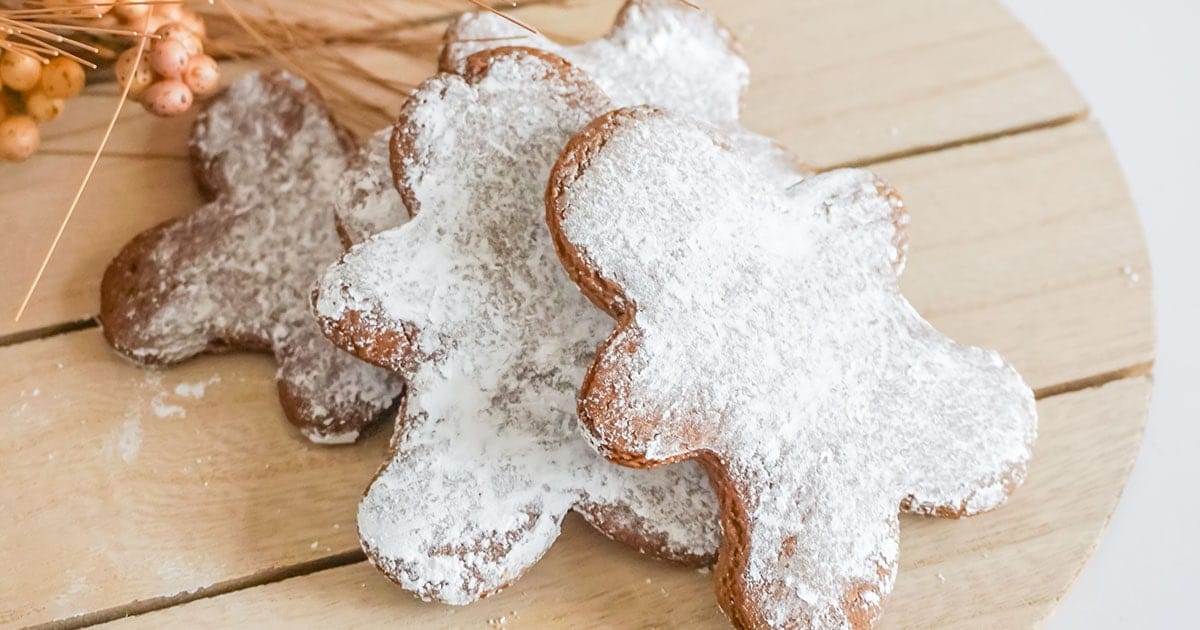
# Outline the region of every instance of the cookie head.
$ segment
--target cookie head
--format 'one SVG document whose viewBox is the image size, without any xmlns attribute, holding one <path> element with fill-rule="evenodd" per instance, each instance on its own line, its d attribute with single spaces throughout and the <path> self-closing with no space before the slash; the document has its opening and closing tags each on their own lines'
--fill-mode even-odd
<svg viewBox="0 0 1200 630">
<path fill-rule="evenodd" d="M 587 73 L 618 106 L 655 104 L 718 123 L 734 123 L 738 118 L 742 96 L 749 83 L 749 69 L 732 34 L 709 13 L 675 0 L 629 0 L 622 7 L 611 30 L 602 38 L 574 46 L 562 46 L 539 34 L 534 34 L 493 13 L 483 11 L 463 14 L 448 28 L 440 61 L 442 69 L 449 72 L 463 72 L 471 54 L 499 46 L 520 46 L 544 50 L 560 56 Z"/>
<path fill-rule="evenodd" d="M 653 108 L 616 110 L 594 122 L 567 146 L 553 172 L 546 196 L 548 220 L 561 261 L 586 295 L 617 319 L 616 329 L 596 358 L 580 391 L 580 416 L 608 457 L 636 465 L 693 457 L 704 463 L 721 498 L 724 535 L 716 577 L 722 606 L 737 624 L 749 627 L 864 627 L 877 617 L 895 579 L 899 510 L 942 516 L 963 516 L 998 507 L 1023 478 L 1037 424 L 1032 395 L 1015 370 L 993 352 L 957 344 L 931 328 L 899 294 L 895 277 L 903 255 L 903 208 L 897 194 L 866 170 L 843 170 L 817 175 L 782 191 L 714 126 Z"/>
<path fill-rule="evenodd" d="M 481 201 L 475 197 L 482 185 L 490 186 L 502 200 L 513 199 L 508 210 L 525 207 L 529 196 L 540 199 L 546 175 L 560 148 L 545 137 L 564 136 L 610 106 L 606 97 L 585 75 L 557 56 L 538 50 L 503 47 L 481 53 L 468 61 L 466 75 L 439 74 L 423 84 L 404 108 L 394 131 L 390 156 L 397 192 L 411 215 L 460 213 Z M 468 306 L 479 303 L 464 276 L 478 273 L 477 265 L 464 266 L 456 253 L 481 244 L 495 254 L 510 247 L 531 248 L 527 243 L 505 242 L 503 235 L 510 231 L 512 215 L 499 212 L 469 217 L 469 221 L 490 223 L 484 243 L 448 241 L 419 229 L 384 232 L 346 253 L 334 274 L 328 274 L 314 306 L 327 335 L 365 360 L 403 373 L 433 354 L 445 341 L 473 331 L 485 314 Z M 389 283 L 379 283 L 379 273 L 382 265 L 406 269 Z M 527 223 L 525 237 L 532 244 L 543 224 Z M 522 308 L 517 304 L 500 300 L 480 308 Z M 495 270 L 497 284 L 503 283 L 503 270 Z"/>
</svg>

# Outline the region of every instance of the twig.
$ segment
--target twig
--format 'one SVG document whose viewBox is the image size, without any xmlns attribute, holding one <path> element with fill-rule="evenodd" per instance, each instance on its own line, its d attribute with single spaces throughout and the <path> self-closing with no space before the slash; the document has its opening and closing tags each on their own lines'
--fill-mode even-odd
<svg viewBox="0 0 1200 630">
<path fill-rule="evenodd" d="M 131 79 L 125 85 L 117 105 L 104 134 L 81 183 L 55 236 L 14 318 L 14 322 L 19 322 L 44 274 L 47 267 L 56 250 L 101 157 L 123 108 L 128 99 L 129 92 L 133 84 Z M 130 75 L 135 75 L 146 46 L 147 38 L 140 38 L 134 63 Z M 153 14 L 153 6 L 149 13 Z"/>
</svg>

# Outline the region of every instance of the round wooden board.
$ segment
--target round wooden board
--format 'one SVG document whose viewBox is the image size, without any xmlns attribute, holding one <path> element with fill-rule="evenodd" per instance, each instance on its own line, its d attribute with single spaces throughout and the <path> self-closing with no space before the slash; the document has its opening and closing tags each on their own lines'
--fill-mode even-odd
<svg viewBox="0 0 1200 630">
<path fill-rule="evenodd" d="M 705 4 L 741 35 L 756 81 L 747 99 L 747 126 L 775 136 L 818 167 L 868 163 L 902 192 L 912 212 L 910 263 L 901 288 L 923 315 L 956 340 L 998 349 L 1014 362 L 1039 396 L 1040 434 L 1028 481 L 1002 509 L 962 521 L 902 517 L 900 572 L 879 627 L 1026 627 L 1044 620 L 1068 591 L 1104 532 L 1138 451 L 1151 387 L 1153 327 L 1149 265 L 1136 213 L 1109 145 L 1065 77 L 1017 23 L 992 0 L 947 0 L 922 4 L 714 0 Z M 146 183 L 147 193 L 127 203 L 115 189 L 76 221 L 80 242 L 69 242 L 31 314 L 37 330 L 0 326 L 0 418 L 0 456 L 9 479 L 0 496 L 12 523 L 0 528 L 0 544 L 29 575 L 18 585 L 0 581 L 0 627 L 57 621 L 69 626 L 115 619 L 110 625 L 137 627 L 293 624 L 304 627 L 725 627 L 712 596 L 711 575 L 641 558 L 569 517 L 561 540 L 537 566 L 505 592 L 463 609 L 422 603 L 406 596 L 361 559 L 352 526 L 354 503 L 378 462 L 386 435 L 349 450 L 316 449 L 287 434 L 273 397 L 272 369 L 261 357 L 208 357 L 151 377 L 111 356 L 93 329 L 17 344 L 94 311 L 96 272 L 121 243 L 153 221 L 189 210 L 195 199 L 182 155 L 186 124 L 137 157 L 155 123 L 136 118 L 116 141 L 125 153 L 99 185 Z M 82 167 L 97 121 L 67 121 L 74 130 L 51 136 L 52 153 L 23 166 L 23 202 L 0 232 L 7 269 L 27 267 L 26 233 L 48 220 L 33 208 L 59 203 L 58 173 Z M 554 34 L 583 40 L 603 32 L 617 1 L 600 0 L 571 9 L 529 7 L 518 15 Z M 148 415 L 138 429 L 139 451 L 122 463 L 109 442 L 127 426 L 136 401 L 182 410 L 168 421 Z M 177 384 L 211 382 L 201 398 L 172 395 Z M 404 73 L 428 73 L 433 58 L 419 57 Z M 81 475 L 92 484 L 86 501 L 76 500 Z M 25 287 L 0 287 L 5 304 Z"/>
</svg>

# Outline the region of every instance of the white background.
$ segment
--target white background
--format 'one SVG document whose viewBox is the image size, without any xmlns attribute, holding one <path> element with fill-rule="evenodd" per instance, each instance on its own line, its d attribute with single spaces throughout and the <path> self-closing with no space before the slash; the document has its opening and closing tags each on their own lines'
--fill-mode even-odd
<svg viewBox="0 0 1200 630">
<path fill-rule="evenodd" d="M 1199 628 L 1200 542 L 1200 277 L 1200 60 L 1200 1 L 1190 0 L 1004 0 L 1068 72 L 1107 131 L 1137 202 L 1149 247 L 1155 288 L 1158 336 L 1154 394 L 1144 443 L 1128 486 L 1097 553 L 1048 625 L 1051 630 L 1083 628 Z"/>
</svg>

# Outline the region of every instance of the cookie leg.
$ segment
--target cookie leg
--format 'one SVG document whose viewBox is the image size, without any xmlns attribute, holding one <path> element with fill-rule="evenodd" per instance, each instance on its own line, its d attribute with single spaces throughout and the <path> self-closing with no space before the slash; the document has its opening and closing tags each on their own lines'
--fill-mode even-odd
<svg viewBox="0 0 1200 630">
<path fill-rule="evenodd" d="M 898 521 L 895 506 L 886 500 L 859 499 L 873 494 L 861 491 L 861 485 L 876 485 L 868 470 L 829 470 L 827 466 L 810 466 L 813 462 L 787 461 L 736 463 L 732 473 L 712 464 L 713 482 L 722 501 L 723 539 L 715 574 L 719 603 L 736 626 L 743 628 L 868 628 L 881 612 L 883 601 L 892 589 L 898 552 Z"/>
<path fill-rule="evenodd" d="M 998 507 L 1023 479 L 1036 433 L 1036 411 L 1032 393 L 1015 370 L 994 352 L 963 346 L 943 338 L 923 321 L 914 324 L 913 343 L 940 343 L 943 351 L 918 364 L 892 371 L 905 379 L 891 388 L 896 394 L 892 399 L 897 417 L 912 418 L 912 422 L 901 423 L 901 429 L 924 427 L 920 434 L 898 436 L 897 443 L 905 462 L 902 483 L 907 493 L 900 506 L 908 512 L 947 517 L 966 516 Z M 900 351 L 898 357 L 919 355 Z"/>
<path fill-rule="evenodd" d="M 649 469 L 613 468 L 619 476 L 619 487 L 603 497 L 588 497 L 576 505 L 576 510 L 598 530 L 613 539 L 655 557 L 697 566 L 710 565 L 715 559 L 720 537 L 717 501 L 706 475 L 695 462 L 685 462 Z"/>
<path fill-rule="evenodd" d="M 291 328 L 292 334 L 277 343 L 277 381 L 281 402 L 287 419 L 313 442 L 328 444 L 351 443 L 358 439 L 365 429 L 394 407 L 403 390 L 402 381 L 392 373 L 360 361 L 335 346 L 322 335 L 315 321 L 310 319 Z"/>
<path fill-rule="evenodd" d="M 561 521 L 571 502 L 548 491 L 542 480 L 535 480 L 516 462 L 500 467 L 485 458 L 495 456 L 501 462 L 502 453 L 483 453 L 467 444 L 448 444 L 441 439 L 439 422 L 410 414 L 397 445 L 397 453 L 373 481 L 360 505 L 358 517 L 359 534 L 368 558 L 393 581 L 424 599 L 462 606 L 504 588 L 536 563 L 559 535 Z M 453 438 L 469 438 L 452 429 Z"/>
<path fill-rule="evenodd" d="M 674 412 L 650 405 L 645 406 L 631 405 L 629 401 L 653 400 L 652 396 L 642 395 L 645 384 L 656 380 L 638 372 L 643 363 L 635 358 L 643 339 L 637 328 L 624 327 L 618 329 L 600 348 L 580 390 L 579 417 L 584 427 L 591 435 L 605 457 L 630 466 L 652 466 L 686 459 L 691 452 L 704 449 L 709 443 L 706 426 L 688 414 Z"/>
</svg>

